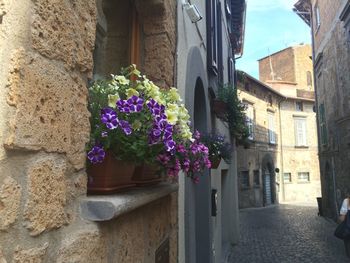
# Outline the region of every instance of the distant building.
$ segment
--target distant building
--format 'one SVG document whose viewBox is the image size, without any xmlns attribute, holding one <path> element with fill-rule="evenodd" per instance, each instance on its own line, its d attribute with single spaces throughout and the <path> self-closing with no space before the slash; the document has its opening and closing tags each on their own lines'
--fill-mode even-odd
<svg viewBox="0 0 350 263">
<path fill-rule="evenodd" d="M 239 97 L 246 106 L 247 122 L 250 132 L 250 144 L 248 148 L 238 147 L 238 170 L 240 181 L 239 203 L 240 207 L 265 206 L 278 201 L 295 202 L 316 202 L 316 197 L 320 195 L 320 179 L 317 150 L 317 135 L 314 105 L 313 85 L 310 79 L 312 75 L 311 48 L 307 45 L 289 47 L 259 61 L 260 81 L 243 72 L 239 73 Z"/>
<path fill-rule="evenodd" d="M 350 165 L 349 159 L 350 153 L 350 105 L 349 101 L 350 95 L 350 4 L 349 0 L 327 0 L 323 1 L 309 0 L 299 0 L 295 5 L 295 11 L 311 28 L 313 47 L 313 53 L 317 109 L 317 113 L 319 140 L 319 152 L 321 176 L 323 204 L 323 210 L 325 215 L 336 219 L 339 211 L 339 205 L 342 200 L 350 190 L 350 175 L 349 177 Z"/>
</svg>

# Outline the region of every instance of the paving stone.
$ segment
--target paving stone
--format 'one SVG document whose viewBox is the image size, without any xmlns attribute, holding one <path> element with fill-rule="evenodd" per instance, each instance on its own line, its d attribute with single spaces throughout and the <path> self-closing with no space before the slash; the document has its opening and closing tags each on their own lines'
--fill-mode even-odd
<svg viewBox="0 0 350 263">
<path fill-rule="evenodd" d="M 346 257 L 344 247 L 342 240 L 338 239 L 333 235 L 336 224 L 332 221 L 317 216 L 317 207 L 289 205 L 281 205 L 264 208 L 250 209 L 244 209 L 240 211 L 240 243 L 232 247 L 228 257 L 227 263 L 266 263 L 290 263 L 288 262 L 309 263 L 350 262 L 350 259 Z"/>
</svg>

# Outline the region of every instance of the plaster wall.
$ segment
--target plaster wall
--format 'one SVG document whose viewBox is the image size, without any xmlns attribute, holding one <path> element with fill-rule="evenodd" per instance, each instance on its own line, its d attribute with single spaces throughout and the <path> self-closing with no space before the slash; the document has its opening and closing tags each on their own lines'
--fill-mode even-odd
<svg viewBox="0 0 350 263">
<path fill-rule="evenodd" d="M 313 111 L 314 103 L 303 101 L 303 111 L 299 112 L 295 111 L 295 100 L 286 100 L 281 105 L 281 119 L 283 120 L 281 124 L 283 159 L 283 169 L 282 173 L 291 173 L 291 182 L 280 181 L 284 184 L 285 195 L 284 197 L 286 202 L 303 202 L 316 204 L 316 197 L 321 196 L 320 185 L 320 175 L 318 161 L 318 146 L 316 120 L 316 113 Z M 297 147 L 296 145 L 295 118 L 306 118 L 307 147 Z M 310 182 L 301 182 L 298 178 L 298 172 L 308 172 L 310 176 Z"/>
<path fill-rule="evenodd" d="M 208 120 L 208 131 L 214 130 L 229 137 L 227 127 L 210 112 L 208 87 L 218 88 L 217 79 L 216 81 L 208 75 L 207 68 L 207 62 L 206 7 L 206 1 L 196 1 L 194 2 L 203 17 L 203 19 L 195 24 L 191 22 L 187 14 L 179 3 L 178 8 L 178 34 L 177 57 L 177 87 L 180 93 L 187 103 L 190 112 L 193 112 L 193 100 L 191 92 L 195 87 L 188 85 L 188 79 L 193 77 L 200 76 L 203 82 L 206 95 L 205 101 L 202 106 L 206 105 Z M 209 218 L 212 227 L 211 234 L 212 259 L 208 259 L 208 262 L 220 262 L 225 255 L 221 253 L 224 244 L 227 245 L 237 242 L 238 236 L 238 208 L 235 159 L 236 157 L 234 151 L 232 164 L 228 165 L 221 161 L 220 168 L 211 171 L 210 179 L 212 188 L 218 190 L 218 213 L 216 217 Z M 187 262 L 185 250 L 189 244 L 184 243 L 186 232 L 185 219 L 185 215 L 184 207 L 181 207 L 189 196 L 186 196 L 185 189 L 186 180 L 180 180 L 179 199 L 180 206 L 179 215 L 179 262 Z M 226 30 L 227 26 L 226 22 L 224 6 L 225 2 L 221 0 L 222 8 L 223 48 L 222 52 L 223 56 L 223 64 L 224 80 L 226 83 L 228 79 L 227 64 L 228 56 L 230 51 L 228 46 L 229 44 Z M 198 58 L 196 63 L 204 68 L 205 74 L 200 73 L 196 68 L 188 68 L 188 62 L 193 53 L 196 53 Z M 223 180 L 228 188 L 230 189 L 225 192 L 228 200 L 224 208 L 222 202 L 223 186 Z M 222 179 L 222 171 L 227 171 L 227 181 Z M 225 214 L 225 219 L 221 216 L 224 210 L 229 211 L 229 213 Z M 222 228 L 222 220 L 229 220 L 228 222 L 224 223 L 225 229 Z M 224 232 L 228 233 L 224 239 L 222 233 Z M 196 262 L 192 255 L 190 262 Z"/>
</svg>

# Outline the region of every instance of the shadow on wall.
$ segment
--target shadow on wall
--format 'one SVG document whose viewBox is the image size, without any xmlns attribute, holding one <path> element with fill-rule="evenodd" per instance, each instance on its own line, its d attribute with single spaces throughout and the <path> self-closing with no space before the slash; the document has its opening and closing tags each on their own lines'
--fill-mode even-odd
<svg viewBox="0 0 350 263">
<path fill-rule="evenodd" d="M 278 203 L 279 182 L 278 178 L 279 174 L 275 171 L 279 171 L 277 163 L 277 152 L 279 148 L 278 141 L 278 136 L 275 132 L 270 130 L 265 127 L 259 125 L 255 125 L 248 146 L 237 146 L 237 170 L 238 178 L 239 200 L 239 208 L 258 207 L 267 206 L 273 204 Z"/>
</svg>

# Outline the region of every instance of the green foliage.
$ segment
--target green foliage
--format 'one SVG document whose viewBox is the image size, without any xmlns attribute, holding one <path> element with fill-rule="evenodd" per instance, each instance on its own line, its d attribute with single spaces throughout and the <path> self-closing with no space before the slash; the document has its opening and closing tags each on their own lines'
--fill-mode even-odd
<svg viewBox="0 0 350 263">
<path fill-rule="evenodd" d="M 230 85 L 227 84 L 219 88 L 218 99 L 226 103 L 227 105 L 227 111 L 225 115 L 224 120 L 228 123 L 229 127 L 230 135 L 235 138 L 237 143 L 245 145 L 248 143 L 249 130 L 246 124 L 245 105 L 238 99 L 237 89 Z"/>
</svg>

